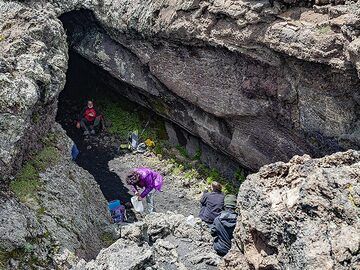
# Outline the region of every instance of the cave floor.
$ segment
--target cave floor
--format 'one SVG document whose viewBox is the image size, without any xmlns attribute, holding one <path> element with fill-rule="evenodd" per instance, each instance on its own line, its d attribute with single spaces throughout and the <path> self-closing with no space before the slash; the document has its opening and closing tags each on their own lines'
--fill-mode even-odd
<svg viewBox="0 0 360 270">
<path fill-rule="evenodd" d="M 65 130 L 67 134 L 76 144 L 80 152 L 76 160 L 78 165 L 91 173 L 100 187 L 105 197 L 109 201 L 118 199 L 126 205 L 130 223 L 142 217 L 133 213 L 130 201 L 132 194 L 125 182 L 126 175 L 132 168 L 141 167 L 148 167 L 160 172 L 164 177 L 164 183 L 163 192 L 155 192 L 155 208 L 157 212 L 165 212 L 170 211 L 179 213 L 186 216 L 191 215 L 197 216 L 200 208 L 199 200 L 206 184 L 193 179 L 193 183 L 189 185 L 190 178 L 183 173 L 177 172 L 177 165 L 168 159 L 161 159 L 151 151 L 144 154 L 135 154 L 124 152 L 118 152 L 119 145 L 125 142 L 107 131 L 103 131 L 95 135 L 84 136 L 81 130 L 77 129 L 75 125 L 76 121 L 76 116 L 82 105 L 78 100 L 64 98 L 60 100 L 59 107 L 62 113 L 58 113 L 57 120 Z"/>
</svg>

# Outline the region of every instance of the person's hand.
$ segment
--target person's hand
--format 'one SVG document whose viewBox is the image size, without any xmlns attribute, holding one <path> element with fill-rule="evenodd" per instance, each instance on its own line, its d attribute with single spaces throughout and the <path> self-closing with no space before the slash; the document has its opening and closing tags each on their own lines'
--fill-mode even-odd
<svg viewBox="0 0 360 270">
<path fill-rule="evenodd" d="M 79 130 L 80 126 L 80 122 L 77 122 L 76 124 L 76 128 L 78 128 Z"/>
<path fill-rule="evenodd" d="M 143 199 L 139 193 L 137 196 L 139 201 L 142 201 Z"/>
<path fill-rule="evenodd" d="M 89 116 L 93 117 L 95 115 L 93 113 L 89 113 Z"/>
</svg>

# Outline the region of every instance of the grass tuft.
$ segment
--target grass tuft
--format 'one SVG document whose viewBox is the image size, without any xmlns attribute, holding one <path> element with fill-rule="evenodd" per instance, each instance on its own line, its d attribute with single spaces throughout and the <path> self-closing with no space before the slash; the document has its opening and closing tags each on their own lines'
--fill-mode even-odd
<svg viewBox="0 0 360 270">
<path fill-rule="evenodd" d="M 26 163 L 18 173 L 15 179 L 10 184 L 10 188 L 15 194 L 22 202 L 29 202 L 30 200 L 37 199 L 37 193 L 41 187 L 40 179 L 38 174 L 44 171 L 50 166 L 55 164 L 59 159 L 59 154 L 56 148 L 51 146 L 48 146 L 43 149 L 31 160 Z"/>
</svg>

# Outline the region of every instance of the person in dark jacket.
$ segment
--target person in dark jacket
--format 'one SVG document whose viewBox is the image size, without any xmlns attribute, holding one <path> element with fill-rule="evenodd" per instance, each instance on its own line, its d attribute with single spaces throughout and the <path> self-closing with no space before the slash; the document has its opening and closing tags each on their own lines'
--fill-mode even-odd
<svg viewBox="0 0 360 270">
<path fill-rule="evenodd" d="M 224 204 L 225 210 L 221 212 L 219 216 L 215 218 L 213 225 L 211 227 L 211 235 L 215 237 L 213 245 L 215 251 L 221 256 L 225 256 L 231 248 L 231 241 L 233 237 L 233 233 L 236 225 L 237 215 L 235 211 L 236 207 L 236 195 L 227 195 L 224 199 Z"/>
<path fill-rule="evenodd" d="M 102 115 L 99 115 L 95 109 L 93 103 L 94 102 L 90 100 L 87 102 L 87 106 L 83 109 L 78 118 L 78 120 L 76 125 L 77 129 L 81 127 L 84 131 L 84 135 L 95 134 L 95 128 L 99 126 L 101 123 L 102 127 L 101 125 L 102 129 L 103 127 Z"/>
<path fill-rule="evenodd" d="M 209 224 L 212 224 L 215 218 L 220 214 L 223 209 L 224 203 L 224 195 L 221 191 L 222 187 L 218 182 L 213 182 L 211 186 L 212 188 L 212 192 L 205 192 L 200 202 L 201 204 L 201 209 L 199 215 L 200 219 Z"/>
</svg>

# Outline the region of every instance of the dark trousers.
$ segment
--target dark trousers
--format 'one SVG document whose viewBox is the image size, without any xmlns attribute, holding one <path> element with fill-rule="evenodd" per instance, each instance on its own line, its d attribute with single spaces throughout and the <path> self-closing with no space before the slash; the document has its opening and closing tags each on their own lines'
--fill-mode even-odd
<svg viewBox="0 0 360 270">
<path fill-rule="evenodd" d="M 102 115 L 98 116 L 94 119 L 95 120 L 91 122 L 86 119 L 87 118 L 82 118 L 80 122 L 81 127 L 86 131 L 89 131 L 88 127 L 89 128 L 92 130 L 95 128 L 97 128 L 100 124 L 102 120 L 102 116 L 100 116 Z"/>
</svg>

